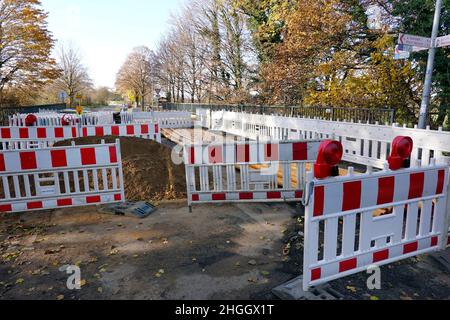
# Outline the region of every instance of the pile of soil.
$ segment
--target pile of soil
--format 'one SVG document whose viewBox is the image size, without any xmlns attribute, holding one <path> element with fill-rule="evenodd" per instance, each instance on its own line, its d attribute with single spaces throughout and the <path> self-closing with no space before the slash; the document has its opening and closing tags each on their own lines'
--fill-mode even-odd
<svg viewBox="0 0 450 320">
<path fill-rule="evenodd" d="M 186 199 L 186 184 L 185 169 L 183 165 L 175 165 L 171 159 L 172 150 L 168 147 L 153 141 L 136 138 L 121 138 L 121 149 L 125 190 L 127 200 L 134 201 L 149 201 L 156 202 L 164 200 Z M 100 144 L 102 139 L 107 143 L 114 143 L 117 138 L 113 137 L 98 138 L 94 137 L 82 138 L 73 140 L 78 145 L 83 145 Z M 55 144 L 55 146 L 69 146 L 72 141 L 65 141 Z"/>
</svg>

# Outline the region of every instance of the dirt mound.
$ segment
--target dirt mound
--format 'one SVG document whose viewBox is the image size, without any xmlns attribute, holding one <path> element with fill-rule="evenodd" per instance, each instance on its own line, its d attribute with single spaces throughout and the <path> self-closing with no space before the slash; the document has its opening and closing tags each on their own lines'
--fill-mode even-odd
<svg viewBox="0 0 450 320">
<path fill-rule="evenodd" d="M 156 201 L 182 199 L 186 198 L 186 184 L 185 169 L 183 165 L 175 165 L 171 159 L 171 149 L 168 147 L 153 141 L 135 138 L 121 138 L 121 149 L 123 168 L 125 191 L 127 200 L 140 201 Z M 101 143 L 102 139 L 93 137 L 85 138 L 75 139 L 76 145 L 88 145 Z M 114 143 L 116 139 L 115 137 L 104 137 L 105 143 Z M 71 144 L 71 141 L 63 141 L 54 146 L 67 146 Z"/>
</svg>

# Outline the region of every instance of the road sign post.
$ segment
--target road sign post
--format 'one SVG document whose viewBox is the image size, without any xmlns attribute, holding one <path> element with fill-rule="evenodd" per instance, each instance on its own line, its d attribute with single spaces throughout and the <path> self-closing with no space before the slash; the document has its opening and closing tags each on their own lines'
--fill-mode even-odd
<svg viewBox="0 0 450 320">
<path fill-rule="evenodd" d="M 436 41 L 438 37 L 440 18 L 441 11 L 442 5 L 442 0 L 436 0 L 436 6 L 431 41 L 431 49 L 429 50 L 429 54 L 424 87 L 423 97 L 420 110 L 419 125 L 419 129 L 425 129 L 427 125 L 428 112 L 431 96 L 432 77 L 433 75 L 434 66 L 436 50 Z"/>
</svg>

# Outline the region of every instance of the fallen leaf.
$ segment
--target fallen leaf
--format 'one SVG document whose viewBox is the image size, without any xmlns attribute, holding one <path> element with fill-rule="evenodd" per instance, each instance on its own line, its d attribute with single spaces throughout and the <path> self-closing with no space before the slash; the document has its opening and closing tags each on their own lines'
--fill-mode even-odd
<svg viewBox="0 0 450 320">
<path fill-rule="evenodd" d="M 16 284 L 22 284 L 26 281 L 22 278 L 20 278 L 16 280 Z"/>
<path fill-rule="evenodd" d="M 64 295 L 59 295 L 55 298 L 60 301 L 63 300 L 64 300 L 65 296 L 64 298 Z"/>
<path fill-rule="evenodd" d="M 351 291 L 352 293 L 356 293 L 357 291 L 357 289 L 355 287 L 351 286 L 347 286 L 347 288 L 346 286 L 347 290 Z"/>
<path fill-rule="evenodd" d="M 370 299 L 372 301 L 379 301 L 380 300 L 379 297 L 375 296 L 371 296 Z"/>
<path fill-rule="evenodd" d="M 102 287 L 98 287 L 97 290 L 99 293 L 103 293 L 103 288 Z"/>
<path fill-rule="evenodd" d="M 251 260 L 247 263 L 250 265 L 255 266 L 257 265 L 257 261 L 255 260 Z"/>
<path fill-rule="evenodd" d="M 262 275 L 267 277 L 268 276 L 270 275 L 270 272 L 266 271 L 262 271 L 261 273 Z"/>
</svg>

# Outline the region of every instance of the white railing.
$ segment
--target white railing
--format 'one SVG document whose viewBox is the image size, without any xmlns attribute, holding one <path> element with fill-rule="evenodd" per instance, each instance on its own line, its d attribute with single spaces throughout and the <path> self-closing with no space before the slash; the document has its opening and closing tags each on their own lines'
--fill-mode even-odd
<svg viewBox="0 0 450 320">
<path fill-rule="evenodd" d="M 390 151 L 392 138 L 398 136 L 410 136 L 414 141 L 414 149 L 412 157 L 413 162 L 418 159 L 424 160 L 424 164 L 429 164 L 432 158 L 437 159 L 438 163 L 450 164 L 450 132 L 427 130 L 422 130 L 411 128 L 401 127 L 397 125 L 389 126 L 347 122 L 338 122 L 322 120 L 282 117 L 230 112 L 213 112 L 212 119 L 212 129 L 221 131 L 255 140 L 260 139 L 284 140 L 295 139 L 332 139 L 339 140 L 344 145 L 344 161 L 370 166 L 381 169 L 386 161 Z"/>
</svg>

